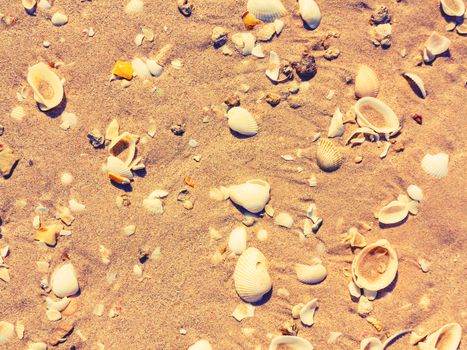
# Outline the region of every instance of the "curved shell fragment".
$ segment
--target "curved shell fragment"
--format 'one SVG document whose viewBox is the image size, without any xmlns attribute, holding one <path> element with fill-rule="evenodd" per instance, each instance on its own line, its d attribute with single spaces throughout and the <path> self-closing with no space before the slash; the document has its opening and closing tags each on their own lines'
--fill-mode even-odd
<svg viewBox="0 0 467 350">
<path fill-rule="evenodd" d="M 42 62 L 40 62 L 28 68 L 27 80 L 31 87 L 34 93 L 34 98 L 39 105 L 39 108 L 43 111 L 49 110 L 59 105 L 63 99 L 64 93 L 63 85 L 60 79 L 50 67 Z"/>
<path fill-rule="evenodd" d="M 404 73 L 403 75 L 409 83 L 412 88 L 415 92 L 416 94 L 422 98 L 426 98 L 427 97 L 427 93 L 424 86 L 423 80 L 417 75 L 413 73 Z"/>
</svg>

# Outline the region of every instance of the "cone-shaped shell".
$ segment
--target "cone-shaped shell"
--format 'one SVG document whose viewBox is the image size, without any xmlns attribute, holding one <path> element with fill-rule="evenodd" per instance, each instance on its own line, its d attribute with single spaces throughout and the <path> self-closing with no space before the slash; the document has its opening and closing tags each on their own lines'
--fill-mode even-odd
<svg viewBox="0 0 467 350">
<path fill-rule="evenodd" d="M 360 346 L 360 350 L 383 350 L 383 345 L 379 338 L 371 337 L 370 338 L 366 338 L 361 341 Z"/>
<path fill-rule="evenodd" d="M 272 22 L 280 17 L 285 14 L 286 11 L 285 8 L 280 0 L 248 0 L 247 6 L 247 10 L 253 14 L 257 19 L 267 22 Z"/>
<path fill-rule="evenodd" d="M 409 212 L 407 204 L 401 201 L 396 200 L 391 202 L 380 210 L 378 214 L 378 219 L 380 223 L 387 225 L 395 224 L 400 222 L 404 220 L 407 216 Z"/>
<path fill-rule="evenodd" d="M 424 85 L 423 80 L 417 75 L 413 73 L 404 73 L 403 75 L 409 83 L 409 84 L 418 96 L 423 97 L 421 98 L 426 98 L 427 94 Z"/>
<path fill-rule="evenodd" d="M 392 283 L 397 273 L 398 265 L 398 258 L 396 252 L 387 240 L 383 239 L 364 247 L 354 259 L 352 265 L 352 271 L 353 279 L 356 285 L 369 291 L 378 291 L 385 288 Z"/>
<path fill-rule="evenodd" d="M 442 0 L 440 1 L 443 12 L 448 16 L 454 16 L 456 17 L 463 16 L 466 10 L 465 3 L 464 5 L 464 0 Z"/>
<path fill-rule="evenodd" d="M 364 97 L 358 100 L 354 106 L 354 110 L 356 115 L 356 121 L 360 127 L 367 127 L 378 133 L 391 135 L 397 132 L 400 128 L 400 123 L 398 118 L 392 109 L 379 99 L 372 97 Z M 375 111 L 382 116 L 383 120 L 382 124 L 376 125 L 376 121 L 372 120 L 371 116 Z"/>
<path fill-rule="evenodd" d="M 4 321 L 0 321 L 0 345 L 6 344 L 14 335 L 15 331 L 14 330 L 15 328 L 13 324 L 9 322 Z"/>
<path fill-rule="evenodd" d="M 313 0 L 298 0 L 299 8 L 299 12 L 304 22 L 310 29 L 314 29 L 318 27 L 320 23 L 321 19 L 321 13 L 318 4 Z"/>
<path fill-rule="evenodd" d="M 256 248 L 250 247 L 244 251 L 238 260 L 234 272 L 234 280 L 235 288 L 240 298 L 247 302 L 258 302 L 265 294 L 269 292 L 272 287 L 272 282 L 268 272 L 268 263 L 265 256 Z"/>
<path fill-rule="evenodd" d="M 435 155 L 427 154 L 425 155 L 421 162 L 421 166 L 424 171 L 429 175 L 438 178 L 446 177 L 448 173 L 449 155 L 445 153 L 440 153 Z"/>
<path fill-rule="evenodd" d="M 64 96 L 63 85 L 59 77 L 52 70 L 49 66 L 41 62 L 33 66 L 29 67 L 27 78 L 27 80 L 33 90 L 35 99 L 39 104 L 39 108 L 43 111 L 49 110 L 60 104 Z"/>
<path fill-rule="evenodd" d="M 357 73 L 355 80 L 355 93 L 356 97 L 360 98 L 365 97 L 377 97 L 380 87 L 380 83 L 378 78 L 374 70 L 369 67 L 365 65 L 361 65 Z"/>
<path fill-rule="evenodd" d="M 462 330 L 461 326 L 457 323 L 451 323 L 445 325 L 439 329 L 435 332 L 429 335 L 424 343 L 429 347 L 438 350 L 457 350 L 460 343 L 462 334 Z"/>
<path fill-rule="evenodd" d="M 228 122 L 229 128 L 238 133 L 247 136 L 253 136 L 257 134 L 258 130 L 258 126 L 256 121 L 252 114 L 247 110 L 241 107 L 233 107 L 227 112 Z"/>
<path fill-rule="evenodd" d="M 317 149 L 316 157 L 318 166 L 323 170 L 329 172 L 337 170 L 343 163 L 344 159 L 343 155 L 337 147 L 331 140 L 327 139 L 320 139 Z"/>
<path fill-rule="evenodd" d="M 261 180 L 250 180 L 245 183 L 240 185 L 233 185 L 229 187 L 229 195 L 231 200 L 236 204 L 240 206 L 253 213 L 258 213 L 262 211 L 269 200 L 270 196 L 269 192 L 270 188 L 269 184 L 265 181 Z"/>
<path fill-rule="evenodd" d="M 119 136 L 112 140 L 109 146 L 109 152 L 112 156 L 117 157 L 123 160 L 124 164 L 129 167 L 135 156 L 136 152 L 136 136 L 133 135 L 127 132 L 124 132 Z M 121 158 L 124 156 L 124 159 Z"/>
<path fill-rule="evenodd" d="M 56 296 L 61 298 L 74 295 L 79 291 L 79 286 L 76 272 L 73 266 L 70 262 L 68 262 L 56 268 L 52 274 L 51 279 L 51 287 L 53 292 Z"/>
<path fill-rule="evenodd" d="M 327 276 L 327 269 L 320 263 L 312 265 L 307 265 L 298 263 L 300 264 L 295 264 L 295 270 L 298 280 L 303 283 L 310 284 L 316 284 L 322 282 Z"/>
<path fill-rule="evenodd" d="M 299 350 L 313 350 L 314 348 L 311 343 L 307 340 L 303 338 L 296 336 L 278 336 L 273 338 L 268 350 L 280 350 L 284 349 Z"/>
<path fill-rule="evenodd" d="M 424 45 L 426 49 L 428 55 L 435 56 L 439 55 L 443 53 L 448 50 L 451 43 L 450 39 L 437 33 L 438 32 L 433 32 L 427 40 Z"/>
<path fill-rule="evenodd" d="M 133 175 L 129 167 L 120 159 L 114 156 L 109 156 L 107 159 L 106 169 L 110 178 L 118 183 L 129 183 L 133 179 Z"/>
</svg>

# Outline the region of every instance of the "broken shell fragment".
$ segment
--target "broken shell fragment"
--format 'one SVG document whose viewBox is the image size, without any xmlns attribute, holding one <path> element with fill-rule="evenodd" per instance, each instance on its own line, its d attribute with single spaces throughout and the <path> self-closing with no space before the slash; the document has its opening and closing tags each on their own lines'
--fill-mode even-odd
<svg viewBox="0 0 467 350">
<path fill-rule="evenodd" d="M 142 78 L 150 77 L 152 75 L 151 74 L 145 62 L 140 58 L 135 57 L 131 62 L 133 72 L 133 76 L 136 76 Z"/>
<path fill-rule="evenodd" d="M 273 338 L 269 347 L 269 350 L 280 350 L 284 349 L 284 350 L 288 349 L 295 350 L 313 350 L 314 348 L 311 343 L 307 340 L 301 337 L 295 336 L 278 336 Z"/>
<path fill-rule="evenodd" d="M 121 61 L 116 61 L 116 62 L 113 67 L 111 73 L 116 76 L 129 80 L 133 79 L 133 68 L 131 62 Z"/>
<path fill-rule="evenodd" d="M 233 107 L 227 112 L 228 122 L 229 128 L 238 133 L 242 135 L 249 136 L 253 136 L 257 134 L 258 130 L 258 125 L 255 119 L 251 113 L 247 110 L 241 107 Z"/>
<path fill-rule="evenodd" d="M 299 8 L 299 12 L 303 21 L 310 29 L 314 29 L 318 27 L 320 23 L 321 19 L 321 13 L 318 4 L 313 0 L 298 0 Z"/>
<path fill-rule="evenodd" d="M 271 50 L 269 60 L 268 67 L 265 73 L 268 78 L 274 82 L 277 82 L 279 78 L 280 71 L 281 65 L 280 59 L 276 52 Z"/>
<path fill-rule="evenodd" d="M 263 22 L 255 17 L 256 16 L 248 11 L 244 12 L 246 13 L 243 13 L 242 17 L 245 27 L 247 30 L 251 30 L 256 26 L 262 24 Z"/>
<path fill-rule="evenodd" d="M 321 261 L 316 261 L 316 263 L 312 265 L 307 265 L 299 263 L 295 265 L 295 270 L 298 280 L 303 283 L 308 284 L 317 284 L 323 281 L 327 276 L 327 269 L 322 265 Z"/>
<path fill-rule="evenodd" d="M 289 213 L 283 212 L 281 212 L 274 216 L 274 223 L 279 226 L 281 226 L 287 228 L 291 228 L 293 225 L 294 221 L 292 217 Z"/>
<path fill-rule="evenodd" d="M 360 346 L 360 350 L 383 350 L 383 345 L 379 338 L 371 337 L 370 338 L 366 338 L 361 341 Z"/>
<path fill-rule="evenodd" d="M 377 97 L 380 87 L 380 83 L 378 78 L 374 70 L 369 67 L 365 65 L 361 65 L 357 73 L 355 80 L 355 93 L 356 97 L 360 98 L 369 96 L 370 97 Z"/>
<path fill-rule="evenodd" d="M 398 118 L 391 108 L 379 99 L 372 97 L 364 97 L 358 100 L 354 106 L 354 110 L 356 115 L 356 121 L 360 127 L 367 127 L 380 134 L 385 134 L 392 135 L 396 133 L 400 130 L 400 123 Z M 376 125 L 376 121 L 374 119 L 374 113 L 381 115 L 384 121 L 382 124 Z"/>
<path fill-rule="evenodd" d="M 5 321 L 0 321 L 0 345 L 6 344 L 14 335 L 14 326 L 12 323 Z"/>
<path fill-rule="evenodd" d="M 233 316 L 239 322 L 246 318 L 250 317 L 254 317 L 254 314 L 255 308 L 253 305 L 246 303 L 239 303 L 236 307 L 232 314 L 232 318 Z"/>
<path fill-rule="evenodd" d="M 27 80 L 31 87 L 34 93 L 34 98 L 39 105 L 39 108 L 43 111 L 49 110 L 60 104 L 64 95 L 63 85 L 60 79 L 50 67 L 42 62 L 40 62 L 35 65 L 28 68 Z"/>
<path fill-rule="evenodd" d="M 425 155 L 421 162 L 421 166 L 424 171 L 429 175 L 438 178 L 446 177 L 448 173 L 449 155 L 445 153 L 439 153 L 434 155 L 428 154 Z"/>
<path fill-rule="evenodd" d="M 258 302 L 261 298 L 272 289 L 272 281 L 268 272 L 268 263 L 266 258 L 257 248 L 250 247 L 244 251 L 238 260 L 235 268 L 233 277 L 236 290 L 241 299 L 249 303 Z"/>
<path fill-rule="evenodd" d="M 339 108 L 336 108 L 336 109 L 331 120 L 328 132 L 328 137 L 330 138 L 339 137 L 343 135 L 345 130 L 344 128 L 343 119 L 343 115 Z"/>
<path fill-rule="evenodd" d="M 272 38 L 276 33 L 276 28 L 274 23 L 268 23 L 261 27 L 257 32 L 257 39 L 260 41 L 266 41 L 264 42 L 271 40 Z"/>
<path fill-rule="evenodd" d="M 415 185 L 409 185 L 407 189 L 407 192 L 410 198 L 419 202 L 423 200 L 423 192 L 421 188 Z"/>
<path fill-rule="evenodd" d="M 270 198 L 270 188 L 269 184 L 265 181 L 257 179 L 258 180 L 250 180 L 243 184 L 239 185 L 233 185 L 229 187 L 229 194 L 231 201 L 240 206 L 244 208 L 252 213 L 258 213 L 262 211 Z"/>
<path fill-rule="evenodd" d="M 282 20 L 278 19 L 277 18 L 274 22 L 274 24 L 277 37 L 278 36 L 280 35 L 282 31 L 285 26 L 285 24 Z"/>
<path fill-rule="evenodd" d="M 120 184 L 129 184 L 132 179 L 133 179 L 133 175 L 129 167 L 120 159 L 114 156 L 108 156 L 107 161 L 106 168 L 109 178 L 113 181 Z"/>
<path fill-rule="evenodd" d="M 51 287 L 53 292 L 56 296 L 61 298 L 74 295 L 79 292 L 79 286 L 76 272 L 74 266 L 69 262 L 68 262 L 56 268 L 52 274 L 51 279 Z"/>
<path fill-rule="evenodd" d="M 188 350 L 212 350 L 212 346 L 210 344 L 208 340 L 203 339 L 198 341 L 189 347 Z"/>
<path fill-rule="evenodd" d="M 316 310 L 318 307 L 318 299 L 315 298 L 303 306 L 301 310 L 300 311 L 300 319 L 303 324 L 307 326 L 312 326 L 314 322 L 314 314 Z"/>
<path fill-rule="evenodd" d="M 10 147 L 3 145 L 1 146 L 0 147 L 0 175 L 5 178 L 8 178 L 12 173 L 15 166 L 19 160 L 19 159 L 13 152 Z"/>
<path fill-rule="evenodd" d="M 408 210 L 407 203 L 400 201 L 396 200 L 391 202 L 380 210 L 378 213 L 378 218 L 379 222 L 383 224 L 388 225 L 396 224 L 402 221 L 406 218 L 408 214 Z"/>
<path fill-rule="evenodd" d="M 272 22 L 285 14 L 286 11 L 285 8 L 280 0 L 248 0 L 247 7 L 248 11 L 252 13 L 257 18 L 263 21 L 268 22 Z"/>
<path fill-rule="evenodd" d="M 423 343 L 419 343 L 419 346 L 423 344 L 425 347 L 419 349 L 423 349 L 450 350 L 457 350 L 461 340 L 462 330 L 461 326 L 457 323 L 451 323 L 445 325 L 432 334 L 428 335 L 426 339 Z"/>
<path fill-rule="evenodd" d="M 409 83 L 412 88 L 415 92 L 416 94 L 422 98 L 426 98 L 427 94 L 424 85 L 423 80 L 417 75 L 413 73 L 404 73 L 403 75 Z"/>
<path fill-rule="evenodd" d="M 446 37 L 441 35 L 436 32 L 432 32 L 432 33 L 425 43 L 424 46 L 426 50 L 428 55 L 433 57 L 441 54 L 448 50 L 451 43 L 451 40 Z"/>
<path fill-rule="evenodd" d="M 318 166 L 324 171 L 331 172 L 337 170 L 343 163 L 344 159 L 343 155 L 337 147 L 331 140 L 322 138 L 319 141 L 317 149 L 316 158 Z"/>
<path fill-rule="evenodd" d="M 63 228 L 63 226 L 59 224 L 52 224 L 54 225 L 49 225 L 44 227 L 40 227 L 40 228 L 36 230 L 36 234 L 33 238 L 38 241 L 43 242 L 49 246 L 55 246 L 57 242 L 57 237 L 59 233 Z"/>
<path fill-rule="evenodd" d="M 229 249 L 235 254 L 238 255 L 242 254 L 246 249 L 247 245 L 247 234 L 246 230 L 243 226 L 233 229 L 229 237 L 228 244 Z"/>
<path fill-rule="evenodd" d="M 37 2 L 36 0 L 22 0 L 22 4 L 26 11 L 30 14 L 34 12 L 36 8 Z"/>
<path fill-rule="evenodd" d="M 458 17 L 463 16 L 466 10 L 464 0 L 440 0 L 441 6 L 443 11 L 447 16 L 451 16 Z"/>
<path fill-rule="evenodd" d="M 233 35 L 232 36 L 232 41 L 234 44 L 236 48 L 241 54 L 245 56 L 250 55 L 255 45 L 256 39 L 254 35 L 250 33 L 237 33 Z"/>
<path fill-rule="evenodd" d="M 56 301 L 49 297 L 47 297 L 46 300 L 46 305 L 48 310 L 55 310 L 60 312 L 64 310 L 68 305 L 70 303 L 70 299 L 66 297 L 57 301 Z"/>
</svg>

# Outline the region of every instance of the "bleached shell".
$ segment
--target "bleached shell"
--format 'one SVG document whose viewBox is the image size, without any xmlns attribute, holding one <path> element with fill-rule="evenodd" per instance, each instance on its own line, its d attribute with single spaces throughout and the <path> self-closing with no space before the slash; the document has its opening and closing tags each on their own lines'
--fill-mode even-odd
<svg viewBox="0 0 467 350">
<path fill-rule="evenodd" d="M 272 38 L 276 33 L 276 28 L 274 23 L 268 23 L 264 25 L 256 32 L 258 33 L 256 33 L 258 41 L 268 41 L 272 39 Z"/>
<path fill-rule="evenodd" d="M 151 213 L 154 214 L 162 214 L 164 210 L 162 202 L 159 198 L 145 198 L 143 201 L 143 207 Z"/>
<path fill-rule="evenodd" d="M 256 248 L 250 247 L 244 251 L 238 260 L 233 274 L 235 288 L 240 298 L 247 302 L 258 302 L 265 294 L 269 292 L 272 287 L 272 282 L 268 272 L 268 263 L 265 256 Z"/>
<path fill-rule="evenodd" d="M 377 142 L 375 141 L 379 141 L 379 134 L 377 133 L 373 130 L 367 127 L 360 127 L 352 131 L 345 144 L 347 144 L 346 145 L 350 143 L 355 144 L 359 144 L 363 143 L 366 139 L 365 135 L 366 136 L 371 136 L 371 140 Z"/>
<path fill-rule="evenodd" d="M 314 29 L 318 27 L 320 23 L 321 19 L 321 13 L 318 4 L 313 0 L 298 0 L 299 8 L 299 12 L 303 20 L 309 28 Z"/>
<path fill-rule="evenodd" d="M 277 82 L 279 77 L 281 64 L 280 62 L 280 58 L 279 57 L 275 51 L 271 51 L 270 54 L 269 60 L 268 67 L 265 73 L 268 78 L 275 82 Z"/>
<path fill-rule="evenodd" d="M 425 344 L 430 347 L 437 350 L 457 350 L 461 340 L 462 334 L 462 330 L 461 326 L 457 323 L 451 323 L 445 325 L 432 334 L 428 335 L 424 343 Z"/>
<path fill-rule="evenodd" d="M 246 303 L 239 303 L 236 307 L 232 314 L 232 318 L 233 316 L 239 322 L 246 318 L 250 317 L 254 317 L 254 314 L 255 308 L 253 305 Z"/>
<path fill-rule="evenodd" d="M 210 344 L 208 340 L 203 339 L 198 341 L 189 347 L 188 350 L 212 350 L 212 346 Z"/>
<path fill-rule="evenodd" d="M 75 269 L 71 263 L 68 262 L 56 268 L 52 274 L 50 284 L 53 292 L 56 296 L 61 298 L 69 296 L 76 294 L 79 290 L 79 286 L 77 276 Z"/>
<path fill-rule="evenodd" d="M 397 132 L 400 128 L 400 124 L 399 120 L 397 116 L 392 109 L 379 99 L 372 97 L 364 97 L 358 100 L 354 106 L 354 111 L 356 115 L 356 121 L 360 127 L 367 127 L 373 130 L 378 133 L 383 134 L 387 134 L 391 135 Z M 363 110 L 364 106 L 369 107 L 382 115 L 384 120 L 384 125 L 377 125 L 373 124 L 371 120 L 368 119 Z"/>
<path fill-rule="evenodd" d="M 110 173 L 114 174 L 122 178 L 130 180 L 133 179 L 133 175 L 130 169 L 122 160 L 117 157 L 113 156 L 109 156 L 107 159 L 106 168 L 107 172 Z"/>
<path fill-rule="evenodd" d="M 282 20 L 278 19 L 277 18 L 274 22 L 275 29 L 276 35 L 280 35 L 282 31 L 285 26 L 285 24 Z"/>
<path fill-rule="evenodd" d="M 371 337 L 370 338 L 366 338 L 361 341 L 360 346 L 360 350 L 383 350 L 383 345 L 379 338 Z"/>
<path fill-rule="evenodd" d="M 47 344 L 43 342 L 37 342 L 29 344 L 28 349 L 29 350 L 47 350 Z"/>
<path fill-rule="evenodd" d="M 409 185 L 407 189 L 407 192 L 410 198 L 419 202 L 423 200 L 423 190 L 419 187 L 415 185 Z"/>
<path fill-rule="evenodd" d="M 54 13 L 51 19 L 52 24 L 53 24 L 56 26 L 61 26 L 65 25 L 68 21 L 68 17 L 66 15 L 59 12 L 55 12 L 57 13 Z"/>
<path fill-rule="evenodd" d="M 60 79 L 50 67 L 42 62 L 40 62 L 28 68 L 27 80 L 31 87 L 34 93 L 34 98 L 39 104 L 40 110 L 45 111 L 49 110 L 60 104 L 64 96 L 63 85 Z"/>
<path fill-rule="evenodd" d="M 146 61 L 146 65 L 151 75 L 157 77 L 161 76 L 163 71 L 163 67 L 156 62 L 156 61 L 151 59 L 147 59 Z"/>
<path fill-rule="evenodd" d="M 144 4 L 142 0 L 130 0 L 125 7 L 125 12 L 128 14 L 135 14 L 141 12 L 142 12 Z"/>
<path fill-rule="evenodd" d="M 152 75 L 151 74 L 147 66 L 143 60 L 139 58 L 134 58 L 131 63 L 133 71 L 133 76 L 141 77 L 142 78 L 149 77 Z"/>
<path fill-rule="evenodd" d="M 314 348 L 311 343 L 307 340 L 303 338 L 296 336 L 278 336 L 273 338 L 269 347 L 269 350 L 294 349 L 292 350 L 313 350 Z"/>
<path fill-rule="evenodd" d="M 441 54 L 448 50 L 451 43 L 451 40 L 446 37 L 441 35 L 436 32 L 433 32 L 427 40 L 424 45 L 427 51 L 427 53 L 433 56 L 436 56 Z"/>
<path fill-rule="evenodd" d="M 316 310 L 318 307 L 318 299 L 315 298 L 303 306 L 299 313 L 301 322 L 305 325 L 308 326 L 312 326 L 314 322 L 314 314 Z"/>
<path fill-rule="evenodd" d="M 285 14 L 286 11 L 285 8 L 280 0 L 248 0 L 247 6 L 247 10 L 251 13 L 258 19 L 262 21 L 268 22 L 272 22 Z"/>
<path fill-rule="evenodd" d="M 24 8 L 28 11 L 30 11 L 34 10 L 37 4 L 37 1 L 35 0 L 22 0 L 22 4 Z"/>
<path fill-rule="evenodd" d="M 458 17 L 463 16 L 466 10 L 464 0 L 440 0 L 441 6 L 444 13 L 448 16 L 453 16 Z"/>
<path fill-rule="evenodd" d="M 274 222 L 276 225 L 288 228 L 291 228 L 293 225 L 294 221 L 292 217 L 289 213 L 283 212 L 281 212 L 274 216 Z"/>
<path fill-rule="evenodd" d="M 227 112 L 228 122 L 229 128 L 243 135 L 248 136 L 252 136 L 257 134 L 258 130 L 258 125 L 255 119 L 251 113 L 247 110 L 241 107 L 233 107 Z"/>
<path fill-rule="evenodd" d="M 109 152 L 113 157 L 118 157 L 120 153 L 125 152 L 123 151 L 128 150 L 127 156 L 123 161 L 126 166 L 129 167 L 133 160 L 135 156 L 136 152 L 136 143 L 137 137 L 127 132 L 125 132 L 113 139 L 109 146 Z"/>
<path fill-rule="evenodd" d="M 424 171 L 429 175 L 437 178 L 441 178 L 447 176 L 448 172 L 449 159 L 449 155 L 445 153 L 439 153 L 434 155 L 428 154 L 425 155 L 421 162 L 421 166 Z"/>
<path fill-rule="evenodd" d="M 242 226 L 233 229 L 229 237 L 228 243 L 228 247 L 234 254 L 239 255 L 243 253 L 246 249 L 247 245 L 247 234 L 246 229 Z"/>
<path fill-rule="evenodd" d="M 361 290 L 354 282 L 355 281 L 351 280 L 348 285 L 349 294 L 353 297 L 358 299 L 362 295 Z"/>
<path fill-rule="evenodd" d="M 463 23 L 459 25 L 456 28 L 457 33 L 461 35 L 467 35 L 467 23 Z"/>
<path fill-rule="evenodd" d="M 413 73 L 404 73 L 403 75 L 407 80 L 412 88 L 417 94 L 418 95 L 423 98 L 426 98 L 427 94 L 424 85 L 423 80 L 417 75 Z"/>
<path fill-rule="evenodd" d="M 397 200 L 391 202 L 380 210 L 378 214 L 378 219 L 380 223 L 387 225 L 395 224 L 400 222 L 404 220 L 408 215 L 408 211 L 407 204 Z"/>
<path fill-rule="evenodd" d="M 356 97 L 360 98 L 369 96 L 370 97 L 377 97 L 380 87 L 380 83 L 378 78 L 374 70 L 369 67 L 365 65 L 361 65 L 357 73 L 355 80 L 355 93 Z"/>
<path fill-rule="evenodd" d="M 229 187 L 229 196 L 232 201 L 236 204 L 240 206 L 253 213 L 258 213 L 262 211 L 269 200 L 270 196 L 270 188 L 269 184 L 265 181 L 261 180 L 250 180 L 245 183 L 240 185 L 233 185 Z"/>
<path fill-rule="evenodd" d="M 318 145 L 317 150 L 316 157 L 318 166 L 323 170 L 329 172 L 337 170 L 342 164 L 344 160 L 344 156 L 337 147 L 331 140 L 321 138 Z"/>
<path fill-rule="evenodd" d="M 47 309 L 51 310 L 55 310 L 60 312 L 64 310 L 67 307 L 71 300 L 69 298 L 65 297 L 64 298 L 57 301 L 56 301 L 49 297 L 46 298 L 46 303 Z"/>
<path fill-rule="evenodd" d="M 12 323 L 5 321 L 0 321 L 0 345 L 6 344 L 14 335 L 14 326 Z"/>
<path fill-rule="evenodd" d="M 251 54 L 253 49 L 255 45 L 256 39 L 254 35 L 250 33 L 237 33 L 233 35 L 231 39 L 234 44 L 236 49 L 243 55 L 246 56 Z"/>
<path fill-rule="evenodd" d="M 363 248 L 353 260 L 352 265 L 352 274 L 354 282 L 359 287 L 374 292 L 385 288 L 392 283 L 397 273 L 398 267 L 398 258 L 396 252 L 387 240 L 382 239 Z"/>
<path fill-rule="evenodd" d="M 38 5 L 37 4 L 38 8 L 39 8 L 43 10 L 48 10 L 52 7 L 49 1 L 47 0 L 39 0 Z"/>
<path fill-rule="evenodd" d="M 316 284 L 322 282 L 327 276 L 327 269 L 321 263 L 317 263 L 313 265 L 308 265 L 297 263 L 299 264 L 295 264 L 295 270 L 298 280 L 303 283 L 310 284 Z"/>
<path fill-rule="evenodd" d="M 253 49 L 251 53 L 252 55 L 258 58 L 264 58 L 265 56 L 265 55 L 261 46 L 261 45 L 257 44 Z"/>
<path fill-rule="evenodd" d="M 339 137 L 343 135 L 345 130 L 344 128 L 343 119 L 343 115 L 339 108 L 336 108 L 336 109 L 331 120 L 328 132 L 328 137 L 331 138 L 335 137 Z"/>
</svg>

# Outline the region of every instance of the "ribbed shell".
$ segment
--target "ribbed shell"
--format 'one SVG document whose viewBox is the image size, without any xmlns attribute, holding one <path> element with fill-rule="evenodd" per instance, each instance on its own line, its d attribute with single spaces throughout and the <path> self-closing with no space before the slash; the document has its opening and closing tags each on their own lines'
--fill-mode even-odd
<svg viewBox="0 0 467 350">
<path fill-rule="evenodd" d="M 379 99 L 372 97 L 362 97 L 354 106 L 354 112 L 355 110 L 357 124 L 361 127 L 367 127 L 373 130 L 378 133 L 383 134 L 393 134 L 400 129 L 400 124 L 399 120 L 397 116 L 392 109 Z M 373 122 L 368 115 L 368 118 L 363 111 L 363 107 L 367 106 L 379 113 L 383 116 L 384 121 L 383 125 L 379 125 L 373 124 L 374 120 Z"/>
<path fill-rule="evenodd" d="M 342 164 L 344 160 L 343 154 L 342 154 L 334 143 L 328 139 L 320 139 L 318 146 L 317 151 L 316 157 L 318 166 L 324 171 L 329 172 L 337 170 Z"/>
<path fill-rule="evenodd" d="M 427 94 L 424 85 L 423 80 L 417 75 L 413 73 L 404 73 L 403 75 L 409 83 L 409 84 L 416 94 L 423 98 L 426 98 Z"/>
<path fill-rule="evenodd" d="M 40 62 L 33 66 L 29 67 L 27 78 L 27 80 L 33 90 L 35 99 L 40 105 L 40 110 L 45 111 L 49 110 L 60 104 L 64 96 L 63 85 L 59 77 L 44 63 Z"/>
<path fill-rule="evenodd" d="M 336 108 L 336 109 L 331 120 L 328 132 L 328 137 L 331 138 L 335 137 L 339 137 L 343 135 L 345 130 L 344 128 L 343 119 L 343 115 L 339 108 Z"/>
<path fill-rule="evenodd" d="M 438 178 L 446 177 L 448 173 L 449 155 L 445 153 L 440 153 L 435 155 L 427 154 L 424 157 L 421 162 L 421 166 L 424 171 L 429 175 Z"/>
<path fill-rule="evenodd" d="M 276 33 L 276 27 L 274 23 L 269 23 L 264 25 L 256 32 L 258 33 L 256 33 L 258 41 L 268 41 L 272 39 L 272 38 Z"/>
<path fill-rule="evenodd" d="M 268 263 L 265 256 L 256 248 L 250 247 L 242 253 L 237 262 L 233 276 L 234 280 L 235 288 L 240 298 L 247 302 L 258 302 L 272 287 L 272 282 L 268 272 Z"/>
<path fill-rule="evenodd" d="M 310 29 L 314 29 L 318 27 L 320 23 L 321 19 L 321 13 L 318 4 L 313 0 L 298 0 L 299 8 L 299 12 L 303 20 Z"/>
<path fill-rule="evenodd" d="M 446 15 L 458 17 L 459 16 L 463 16 L 466 10 L 464 2 L 464 0 L 441 0 L 440 2 L 443 11 Z"/>
<path fill-rule="evenodd" d="M 445 325 L 427 337 L 425 344 L 429 345 L 437 350 L 457 350 L 460 343 L 462 334 L 462 330 L 461 326 L 457 323 L 451 323 Z"/>
<path fill-rule="evenodd" d="M 361 65 L 357 73 L 355 80 L 355 93 L 356 97 L 360 98 L 368 96 L 373 97 L 377 97 L 380 87 L 380 83 L 378 78 L 374 70 L 369 67 L 365 65 Z"/>
<path fill-rule="evenodd" d="M 276 336 L 272 341 L 269 347 L 269 350 L 294 349 L 292 350 L 313 350 L 314 348 L 311 343 L 307 340 L 303 338 L 296 336 Z"/>
<path fill-rule="evenodd" d="M 248 0 L 247 6 L 247 10 L 253 14 L 256 18 L 265 22 L 272 22 L 285 14 L 286 12 L 285 8 L 280 0 Z"/>
<path fill-rule="evenodd" d="M 247 136 L 253 136 L 257 134 L 258 130 L 258 125 L 255 119 L 251 113 L 247 110 L 241 107 L 234 107 L 229 110 L 227 114 L 228 120 L 228 124 L 229 128 L 238 133 Z"/>
<path fill-rule="evenodd" d="M 297 264 L 295 266 L 295 271 L 297 275 L 298 280 L 303 283 L 310 284 L 316 284 L 322 282 L 327 276 L 327 270 L 321 263 L 313 265 Z"/>
<path fill-rule="evenodd" d="M 404 220 L 407 216 L 409 212 L 408 209 L 407 204 L 397 200 L 393 201 L 381 209 L 378 214 L 378 219 L 380 223 L 388 225 L 398 223 Z"/>
<path fill-rule="evenodd" d="M 125 163 L 120 159 L 114 156 L 109 156 L 107 159 L 106 169 L 108 173 L 111 173 L 129 180 L 133 179 L 133 175 L 129 167 L 125 165 Z"/>
</svg>

